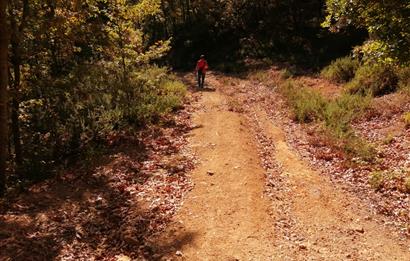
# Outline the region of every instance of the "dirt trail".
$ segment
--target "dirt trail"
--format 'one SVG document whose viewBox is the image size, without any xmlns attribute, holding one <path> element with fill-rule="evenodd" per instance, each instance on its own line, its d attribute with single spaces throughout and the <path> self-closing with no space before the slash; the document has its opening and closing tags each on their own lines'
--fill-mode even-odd
<svg viewBox="0 0 410 261">
<path fill-rule="evenodd" d="M 331 182 L 308 167 L 286 143 L 284 133 L 256 103 L 251 112 L 264 136 L 275 144 L 275 158 L 286 180 L 280 184 L 283 194 L 271 199 L 265 196 L 265 171 L 261 166 L 261 160 L 258 153 L 258 145 L 252 130 L 253 126 L 249 118 L 242 114 L 229 111 L 228 100 L 233 99 L 222 92 L 224 86 L 212 75 L 209 80 L 212 86 L 218 86 L 216 91 L 203 92 L 200 101 L 200 109 L 194 116 L 194 123 L 199 127 L 192 131 L 191 144 L 201 162 L 192 175 L 195 186 L 173 224 L 161 240 L 168 241 L 166 245 L 173 245 L 171 260 L 406 260 L 410 260 L 409 242 L 398 238 L 393 232 L 381 226 L 377 221 L 377 216 L 370 213 L 356 199 L 335 187 Z M 175 238 L 184 238 L 184 242 L 172 242 Z M 278 229 L 278 223 L 283 225 Z"/>
<path fill-rule="evenodd" d="M 358 260 L 410 260 L 410 248 L 406 244 L 393 236 L 394 232 L 382 227 L 377 221 L 378 216 L 370 214 L 367 209 L 363 208 L 358 200 L 337 188 L 329 180 L 315 172 L 290 149 L 286 142 L 284 132 L 276 126 L 263 110 L 257 109 L 256 114 L 261 127 L 268 138 L 273 140 L 276 148 L 275 155 L 277 161 L 282 167 L 282 172 L 286 176 L 289 190 L 286 204 L 289 206 L 290 213 L 277 213 L 277 220 L 280 216 L 291 219 L 293 224 L 292 231 L 299 238 L 296 250 L 290 244 L 290 253 L 282 253 L 283 255 L 299 260 L 343 260 L 347 259 Z"/>
<path fill-rule="evenodd" d="M 264 198 L 264 171 L 259 162 L 257 150 L 244 120 L 239 114 L 228 111 L 225 96 L 218 92 L 204 92 L 200 101 L 202 109 L 194 117 L 194 121 L 198 128 L 192 132 L 191 144 L 199 158 L 202 162 L 192 174 L 195 186 L 176 220 L 182 222 L 179 226 L 175 225 L 171 231 L 177 231 L 170 238 L 180 238 L 179 234 L 192 234 L 191 242 L 180 249 L 185 260 L 269 260 L 273 258 L 273 241 L 272 220 L 268 213 L 269 201 Z"/>
</svg>

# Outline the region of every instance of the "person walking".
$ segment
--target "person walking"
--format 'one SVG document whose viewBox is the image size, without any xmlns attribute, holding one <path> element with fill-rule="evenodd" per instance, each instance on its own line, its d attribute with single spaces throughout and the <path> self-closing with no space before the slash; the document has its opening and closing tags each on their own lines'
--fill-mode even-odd
<svg viewBox="0 0 410 261">
<path fill-rule="evenodd" d="M 204 84 L 206 72 L 208 69 L 208 64 L 205 58 L 205 55 L 201 55 L 200 58 L 197 63 L 195 71 L 197 76 L 198 86 L 200 88 L 204 88 Z"/>
</svg>

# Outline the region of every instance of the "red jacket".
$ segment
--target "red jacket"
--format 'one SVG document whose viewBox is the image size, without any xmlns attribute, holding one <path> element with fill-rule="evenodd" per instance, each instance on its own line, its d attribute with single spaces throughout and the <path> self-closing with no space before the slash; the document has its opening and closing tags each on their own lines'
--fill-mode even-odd
<svg viewBox="0 0 410 261">
<path fill-rule="evenodd" d="M 200 59 L 197 63 L 196 67 L 196 71 L 197 71 L 201 70 L 203 73 L 207 73 L 206 72 L 208 69 L 208 65 L 206 60 L 204 59 Z"/>
</svg>

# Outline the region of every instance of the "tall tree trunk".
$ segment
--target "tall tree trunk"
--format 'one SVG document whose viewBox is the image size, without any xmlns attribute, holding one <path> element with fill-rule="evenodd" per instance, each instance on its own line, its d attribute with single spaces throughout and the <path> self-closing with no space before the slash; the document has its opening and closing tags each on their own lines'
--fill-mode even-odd
<svg viewBox="0 0 410 261">
<path fill-rule="evenodd" d="M 13 139 L 15 157 L 16 169 L 17 174 L 21 174 L 22 160 L 22 150 L 20 130 L 19 123 L 19 112 L 20 96 L 21 74 L 21 65 L 22 61 L 21 56 L 21 40 L 23 31 L 25 27 L 29 9 L 28 0 L 23 0 L 23 9 L 22 16 L 20 19 L 20 24 L 18 25 L 16 20 L 10 11 L 10 19 L 12 32 L 11 37 L 12 55 L 11 59 L 13 66 L 14 78 L 12 86 L 13 86 L 12 95 L 11 117 L 12 125 L 11 124 Z M 14 1 L 11 1 L 10 8 L 18 8 Z"/>
<path fill-rule="evenodd" d="M 8 34 L 6 14 L 7 0 L 0 0 L 0 67 L 0 196 L 5 194 L 5 190 L 6 168 L 6 163 L 8 155 L 7 146 L 8 148 L 8 112 L 7 108 L 8 98 L 7 92 L 8 80 L 8 47 L 9 39 Z"/>
<path fill-rule="evenodd" d="M 15 154 L 16 172 L 19 175 L 21 175 L 22 165 L 22 152 L 21 137 L 19 123 L 19 98 L 18 100 L 19 93 L 15 92 L 12 99 L 11 114 L 11 129 L 13 137 L 14 151 Z M 16 88 L 15 91 L 17 91 Z"/>
<path fill-rule="evenodd" d="M 13 80 L 9 79 L 11 88 L 10 93 L 12 98 L 11 109 L 11 129 L 13 140 L 16 168 L 16 172 L 19 176 L 22 162 L 20 134 L 19 121 L 19 99 L 20 83 L 21 79 L 20 74 L 20 63 L 21 63 L 19 46 L 20 44 L 18 36 L 19 32 L 15 21 L 13 16 L 10 15 L 12 35 L 11 33 L 11 60 L 13 71 Z"/>
</svg>

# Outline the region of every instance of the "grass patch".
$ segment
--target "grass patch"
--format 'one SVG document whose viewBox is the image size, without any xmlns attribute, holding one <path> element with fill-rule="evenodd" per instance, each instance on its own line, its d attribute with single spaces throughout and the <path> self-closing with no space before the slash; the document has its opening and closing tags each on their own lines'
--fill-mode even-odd
<svg viewBox="0 0 410 261">
<path fill-rule="evenodd" d="M 280 85 L 279 90 L 286 99 L 292 110 L 296 121 L 302 123 L 317 122 L 321 123 L 329 135 L 341 141 L 343 150 L 350 155 L 364 159 L 362 160 L 371 161 L 374 159 L 375 149 L 370 145 L 355 135 L 351 127 L 351 122 L 362 114 L 370 106 L 371 96 L 352 95 L 347 93 L 333 100 L 326 99 L 318 92 L 301 86 L 297 86 L 293 80 L 288 80 Z"/>
<path fill-rule="evenodd" d="M 337 83 L 345 83 L 350 81 L 350 80 L 354 78 L 356 70 L 359 68 L 359 64 L 358 60 L 353 58 L 350 56 L 345 56 L 347 57 L 340 58 L 334 61 L 328 66 L 324 68 L 321 72 L 321 76 L 324 78 Z"/>
<path fill-rule="evenodd" d="M 365 97 L 357 95 L 343 94 L 343 95 L 334 100 L 327 102 L 324 112 L 324 119 L 326 127 L 332 130 L 332 131 L 337 137 L 342 138 L 346 136 L 351 136 L 350 124 L 353 120 L 361 115 L 370 105 L 371 97 L 367 96 Z"/>
<path fill-rule="evenodd" d="M 346 135 L 342 138 L 339 138 L 344 142 L 343 148 L 345 152 L 349 155 L 356 157 L 358 157 L 366 162 L 373 162 L 375 161 L 376 149 L 370 144 L 362 139 L 352 134 L 348 135 Z"/>
</svg>

